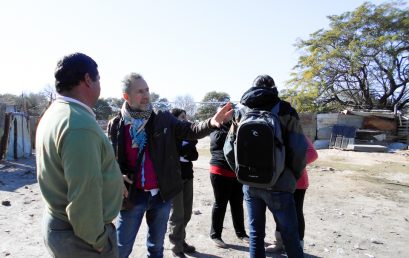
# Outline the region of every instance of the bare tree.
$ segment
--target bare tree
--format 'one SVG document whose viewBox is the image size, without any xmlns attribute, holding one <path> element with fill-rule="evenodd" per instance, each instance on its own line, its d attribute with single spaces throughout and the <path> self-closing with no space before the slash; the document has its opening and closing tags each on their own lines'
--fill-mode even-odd
<svg viewBox="0 0 409 258">
<path fill-rule="evenodd" d="M 57 95 L 55 88 L 48 84 L 40 91 L 40 94 L 44 96 L 48 101 L 48 107 L 56 98 L 56 93 Z"/>
<path fill-rule="evenodd" d="M 183 95 L 185 96 L 177 96 L 174 101 L 174 106 L 185 110 L 189 120 L 193 119 L 196 112 L 196 105 L 192 96 L 188 95 Z"/>
</svg>

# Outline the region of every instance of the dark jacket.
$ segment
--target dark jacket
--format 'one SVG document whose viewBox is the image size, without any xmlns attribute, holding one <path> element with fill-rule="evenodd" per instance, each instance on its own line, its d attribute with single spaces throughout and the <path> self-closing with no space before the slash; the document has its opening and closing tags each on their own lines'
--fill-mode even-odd
<svg viewBox="0 0 409 258">
<path fill-rule="evenodd" d="M 302 130 L 296 110 L 287 102 L 280 100 L 276 88 L 256 87 L 252 87 L 243 94 L 240 103 L 249 108 L 270 111 L 280 101 L 280 106 L 278 115 L 280 120 L 283 139 L 286 149 L 286 156 L 285 161 L 286 167 L 283 173 L 271 190 L 276 191 L 291 192 L 295 191 L 297 179 L 301 177 L 303 170 L 306 165 L 306 153 L 308 145 Z M 235 119 L 239 121 L 246 109 L 245 107 L 236 112 Z"/>
<path fill-rule="evenodd" d="M 193 179 L 193 165 L 192 161 L 194 161 L 198 159 L 198 153 L 196 148 L 197 140 L 189 141 L 185 140 L 179 142 L 179 146 L 178 151 L 180 156 L 189 162 L 180 161 L 181 169 L 181 173 L 182 179 Z"/>
<path fill-rule="evenodd" d="M 223 127 L 215 129 L 214 130 L 210 135 L 210 148 L 211 158 L 209 164 L 215 166 L 220 167 L 224 169 L 231 169 L 226 160 L 224 155 L 223 148 L 228 132 L 229 126 L 227 128 Z"/>
<path fill-rule="evenodd" d="M 153 112 L 146 126 L 148 141 L 147 147 L 149 148 L 150 154 L 157 178 L 161 197 L 165 202 L 169 200 L 182 190 L 182 181 L 180 168 L 179 155 L 177 149 L 177 139 L 182 139 L 193 140 L 202 138 L 209 134 L 213 129 L 210 123 L 210 119 L 197 123 L 182 122 L 177 119 L 167 111 Z M 126 160 L 124 138 L 125 128 L 122 116 L 119 114 L 108 122 L 108 136 L 113 146 L 122 174 L 128 174 L 129 170 Z"/>
</svg>

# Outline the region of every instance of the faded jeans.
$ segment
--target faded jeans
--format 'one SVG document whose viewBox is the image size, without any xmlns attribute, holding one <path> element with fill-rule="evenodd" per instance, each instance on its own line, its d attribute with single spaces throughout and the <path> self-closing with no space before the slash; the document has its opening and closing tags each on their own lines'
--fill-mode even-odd
<svg viewBox="0 0 409 258">
<path fill-rule="evenodd" d="M 253 258 L 265 257 L 265 249 L 264 245 L 265 231 L 265 224 L 266 218 L 265 213 L 267 207 L 277 219 L 280 229 L 280 231 L 287 254 L 289 258 L 295 258 L 304 257 L 302 248 L 300 244 L 298 229 L 297 218 L 293 194 L 288 192 L 274 192 L 269 190 L 252 187 L 244 185 L 243 188 L 244 198 L 247 204 L 250 233 L 250 257 Z"/>
<path fill-rule="evenodd" d="M 146 245 L 147 245 L 147 257 L 162 258 L 164 249 L 164 239 L 167 227 L 167 224 L 171 207 L 170 201 L 164 202 L 161 198 L 159 193 L 154 196 L 152 196 L 150 192 L 141 191 L 136 193 L 134 201 L 135 205 L 131 210 L 122 210 L 117 218 L 117 230 L 119 254 L 119 258 L 126 258 L 131 254 L 135 240 L 143 218 L 146 212 L 146 219 L 148 230 Z"/>
</svg>

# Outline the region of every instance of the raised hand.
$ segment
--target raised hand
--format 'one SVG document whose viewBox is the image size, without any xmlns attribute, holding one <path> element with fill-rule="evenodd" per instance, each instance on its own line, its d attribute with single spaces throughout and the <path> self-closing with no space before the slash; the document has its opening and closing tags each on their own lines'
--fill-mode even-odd
<svg viewBox="0 0 409 258">
<path fill-rule="evenodd" d="M 212 117 L 211 121 L 211 125 L 215 127 L 219 127 L 222 125 L 220 124 L 226 123 L 231 120 L 233 113 L 232 104 L 229 102 L 224 106 Z"/>
</svg>

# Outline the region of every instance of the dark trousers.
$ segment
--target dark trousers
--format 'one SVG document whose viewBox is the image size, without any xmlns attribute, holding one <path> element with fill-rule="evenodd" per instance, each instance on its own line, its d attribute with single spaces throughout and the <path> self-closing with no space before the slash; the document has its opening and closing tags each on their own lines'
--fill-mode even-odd
<svg viewBox="0 0 409 258">
<path fill-rule="evenodd" d="M 303 240 L 304 238 L 305 227 L 305 223 L 303 211 L 304 196 L 305 196 L 306 189 L 296 189 L 296 190 L 293 195 L 294 195 L 294 198 L 296 209 L 298 224 L 298 225 L 300 240 Z"/>
<path fill-rule="evenodd" d="M 210 178 L 213 189 L 215 201 L 213 205 L 212 215 L 212 219 L 210 235 L 211 238 L 221 238 L 223 226 L 224 219 L 228 202 L 230 202 L 230 206 L 234 229 L 237 236 L 242 237 L 246 235 L 244 224 L 243 199 L 242 184 L 239 183 L 236 178 L 226 177 L 219 175 L 210 173 Z"/>
<path fill-rule="evenodd" d="M 43 231 L 45 245 L 47 248 L 51 256 L 55 258 L 71 258 L 75 257 L 88 258 L 118 258 L 118 250 L 115 225 L 111 224 L 106 224 L 105 229 L 108 233 L 108 240 L 101 253 L 96 250 L 89 244 L 75 235 L 73 229 L 69 223 L 54 217 L 45 211 L 43 219 Z"/>
<path fill-rule="evenodd" d="M 181 192 L 175 196 L 172 200 L 172 207 L 171 214 L 169 220 L 169 239 L 171 243 L 172 247 L 172 251 L 176 253 L 183 251 L 183 245 L 185 241 L 186 235 L 186 227 L 191 218 L 192 213 L 193 199 L 193 179 L 183 179 L 183 188 Z"/>
</svg>

